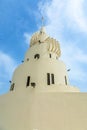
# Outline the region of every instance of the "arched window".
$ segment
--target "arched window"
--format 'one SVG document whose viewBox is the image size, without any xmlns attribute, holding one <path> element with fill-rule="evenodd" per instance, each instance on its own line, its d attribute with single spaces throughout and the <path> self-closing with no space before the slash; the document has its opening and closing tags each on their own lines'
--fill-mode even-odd
<svg viewBox="0 0 87 130">
<path fill-rule="evenodd" d="M 39 59 L 40 58 L 40 54 L 35 54 L 34 57 L 34 59 Z"/>
</svg>

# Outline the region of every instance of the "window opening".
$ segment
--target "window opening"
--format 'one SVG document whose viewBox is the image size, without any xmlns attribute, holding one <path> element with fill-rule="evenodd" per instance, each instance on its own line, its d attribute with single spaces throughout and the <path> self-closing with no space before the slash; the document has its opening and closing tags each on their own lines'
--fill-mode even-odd
<svg viewBox="0 0 87 130">
<path fill-rule="evenodd" d="M 27 61 L 29 61 L 29 58 L 27 58 Z"/>
<path fill-rule="evenodd" d="M 41 43 L 40 39 L 39 42 L 40 43 Z"/>
<path fill-rule="evenodd" d="M 36 85 L 36 83 L 32 82 L 31 85 L 34 89 Z"/>
<path fill-rule="evenodd" d="M 65 83 L 67 86 L 67 77 L 65 75 Z"/>
<path fill-rule="evenodd" d="M 47 84 L 50 85 L 50 73 L 47 73 Z"/>
<path fill-rule="evenodd" d="M 30 76 L 27 77 L 27 82 L 26 86 L 27 88 L 30 84 Z"/>
<path fill-rule="evenodd" d="M 34 59 L 39 59 L 40 57 L 40 55 L 39 54 L 35 54 Z"/>
<path fill-rule="evenodd" d="M 14 89 L 15 84 L 13 83 L 10 88 L 10 91 L 13 91 Z"/>
<path fill-rule="evenodd" d="M 54 74 L 51 74 L 52 85 L 53 83 L 54 85 Z"/>
<path fill-rule="evenodd" d="M 49 55 L 50 59 L 52 57 L 50 53 Z"/>
</svg>

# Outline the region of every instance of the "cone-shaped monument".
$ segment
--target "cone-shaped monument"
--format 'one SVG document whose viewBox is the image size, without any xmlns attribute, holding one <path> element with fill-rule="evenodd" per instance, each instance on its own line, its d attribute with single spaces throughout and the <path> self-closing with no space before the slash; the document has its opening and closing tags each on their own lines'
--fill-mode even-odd
<svg viewBox="0 0 87 130">
<path fill-rule="evenodd" d="M 30 47 L 25 56 L 25 58 L 23 64 L 18 67 L 15 71 L 13 77 L 10 90 L 17 92 L 23 92 L 23 90 L 29 87 L 30 89 L 34 88 L 36 92 L 37 91 L 47 91 L 66 92 L 79 92 L 79 89 L 75 87 L 70 86 L 69 84 L 67 72 L 65 64 L 61 61 L 60 62 L 59 58 L 61 54 L 60 46 L 59 42 L 54 39 L 50 37 L 46 34 L 45 29 L 43 26 L 40 30 L 41 31 L 36 32 L 31 38 L 30 43 Z"/>
<path fill-rule="evenodd" d="M 16 69 L 13 75 L 11 83 L 10 91 L 6 94 L 0 97 L 0 130 L 86 130 L 87 128 L 87 93 L 80 93 L 78 88 L 69 85 L 67 70 L 65 64 L 58 58 L 61 56 L 61 52 L 59 42 L 52 38 L 47 35 L 45 31 L 44 27 L 43 27 L 31 37 L 30 43 L 30 47 L 25 56 L 24 62 Z"/>
</svg>

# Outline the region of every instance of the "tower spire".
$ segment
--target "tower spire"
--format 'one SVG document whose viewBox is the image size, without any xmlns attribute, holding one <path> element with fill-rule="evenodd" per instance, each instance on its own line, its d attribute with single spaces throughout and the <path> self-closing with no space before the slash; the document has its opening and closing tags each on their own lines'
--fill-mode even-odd
<svg viewBox="0 0 87 130">
<path fill-rule="evenodd" d="M 44 25 L 44 19 L 43 15 L 41 19 L 42 23 L 42 28 Z"/>
</svg>

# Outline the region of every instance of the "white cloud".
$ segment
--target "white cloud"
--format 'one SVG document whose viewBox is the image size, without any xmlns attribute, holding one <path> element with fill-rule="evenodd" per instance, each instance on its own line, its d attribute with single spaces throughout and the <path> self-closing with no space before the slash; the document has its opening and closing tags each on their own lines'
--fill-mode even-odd
<svg viewBox="0 0 87 130">
<path fill-rule="evenodd" d="M 70 75 L 69 75 L 71 79 L 79 81 L 80 80 L 81 81 L 85 81 L 86 77 L 86 73 L 85 72 L 84 67 L 81 66 L 87 65 L 87 54 L 86 54 L 79 48 L 73 44 L 72 43 L 69 43 L 65 44 L 66 46 L 63 45 L 62 48 L 62 53 L 63 51 L 61 59 L 64 61 L 67 67 L 67 69 L 71 69 Z"/>
<path fill-rule="evenodd" d="M 8 55 L 0 51 L 0 71 L 3 71 L 3 68 L 5 72 L 8 73 L 9 77 L 16 66 L 16 64 L 14 60 Z"/>
<path fill-rule="evenodd" d="M 56 32 L 62 31 L 60 30 L 64 28 L 63 27 L 67 25 L 68 26 L 70 27 L 68 28 L 75 29 L 75 31 L 79 31 L 77 30 L 84 32 L 86 32 L 87 34 L 87 16 L 85 16 L 84 9 L 83 5 L 85 4 L 85 0 L 62 0 L 64 1 L 60 0 L 53 0 L 51 1 L 46 3 L 42 3 L 42 5 L 40 1 L 39 5 L 39 9 L 41 12 L 43 16 L 44 13 L 44 15 L 47 19 L 48 23 L 49 21 L 48 30 L 50 29 L 51 33 L 53 30 L 53 32 L 57 31 Z M 58 28 L 55 28 L 56 27 Z"/>
<path fill-rule="evenodd" d="M 26 44 L 30 45 L 28 44 L 30 44 L 31 34 L 30 34 L 26 32 L 25 31 L 24 36 Z"/>
<path fill-rule="evenodd" d="M 7 54 L 1 51 L 0 52 L 0 88 L 1 90 L 3 86 L 5 88 L 9 86 L 5 86 L 8 84 L 6 82 L 10 80 L 12 78 L 12 74 L 14 70 L 17 65 L 15 61 L 11 58 L 12 57 Z M 0 93 L 1 93 L 1 92 L 0 91 Z"/>
<path fill-rule="evenodd" d="M 69 42 L 65 43 L 64 41 L 65 45 L 63 43 L 61 47 L 62 47 L 62 53 L 63 51 L 62 56 L 64 59 L 68 59 L 71 58 L 69 59 L 74 59 L 76 62 L 83 63 L 87 64 L 87 54 L 85 53 L 84 52 L 82 49 L 77 46 L 76 46 L 75 42 L 74 45 L 72 41 L 71 43 Z M 66 56 L 67 58 L 65 58 Z M 70 61 L 71 60 L 69 60 L 69 61 Z"/>
<path fill-rule="evenodd" d="M 48 24 L 46 28 L 48 33 L 53 36 L 56 37 L 58 33 L 60 36 L 60 33 L 59 33 L 63 27 L 63 25 L 61 21 L 62 16 L 65 16 L 62 14 L 62 10 L 64 6 L 64 3 L 59 0 L 55 1 L 57 0 L 53 0 L 52 2 L 42 3 L 40 1 L 39 5 L 39 9 L 42 14 L 42 16 L 44 16 L 46 21 L 47 21 Z"/>
<path fill-rule="evenodd" d="M 79 28 L 82 32 L 86 32 L 87 34 L 87 16 L 85 16 L 84 11 L 84 7 L 83 6 L 85 2 L 85 0 L 71 0 L 67 2 L 67 6 L 66 11 L 67 9 L 66 13 L 66 17 L 67 16 L 69 21 L 68 24 L 70 22 L 76 26 L 74 27 L 78 27 L 78 30 Z"/>
</svg>

